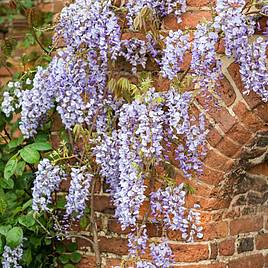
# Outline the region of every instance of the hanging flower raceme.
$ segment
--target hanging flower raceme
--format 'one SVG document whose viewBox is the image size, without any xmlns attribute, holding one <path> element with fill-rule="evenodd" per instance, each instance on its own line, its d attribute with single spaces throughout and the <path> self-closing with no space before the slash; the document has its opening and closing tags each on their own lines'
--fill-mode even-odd
<svg viewBox="0 0 268 268">
<path fill-rule="evenodd" d="M 34 181 L 33 192 L 32 191 L 33 201 L 32 208 L 36 211 L 50 211 L 49 205 L 52 203 L 52 195 L 55 191 L 59 190 L 60 185 L 63 180 L 66 179 L 66 175 L 64 171 L 60 167 L 56 165 L 52 165 L 52 163 L 47 159 L 43 159 L 38 166 L 38 170 L 36 173 L 36 177 Z"/>
<path fill-rule="evenodd" d="M 23 250 L 22 246 L 23 246 L 22 244 L 17 247 L 13 249 L 6 245 L 5 245 L 3 254 L 2 255 L 2 267 L 5 268 L 22 268 L 22 267 L 19 263 L 23 256 Z"/>
<path fill-rule="evenodd" d="M 189 35 L 187 34 L 183 34 L 182 30 L 175 31 L 177 32 L 170 31 L 168 37 L 166 37 L 165 42 L 166 47 L 163 51 L 163 55 L 161 64 L 161 73 L 170 80 L 173 80 L 181 69 L 181 65 L 183 61 L 186 51 L 190 49 Z"/>
<path fill-rule="evenodd" d="M 130 28 L 133 28 L 133 23 L 137 15 L 141 12 L 144 7 L 151 9 L 154 15 L 159 18 L 162 18 L 172 13 L 176 15 L 178 23 L 179 22 L 181 22 L 181 16 L 186 10 L 186 0 L 143 0 L 137 1 L 133 0 L 129 0 L 126 4 L 127 10 L 127 14 L 128 24 Z"/>
<path fill-rule="evenodd" d="M 66 210 L 65 218 L 69 218 L 72 214 L 77 219 L 81 218 L 83 215 L 86 207 L 86 203 L 89 198 L 90 192 L 90 187 L 92 179 L 92 175 L 86 171 L 87 168 L 88 167 L 84 166 L 80 168 L 72 168 L 71 175 L 71 181 L 68 195 L 66 197 L 66 201 L 67 201 L 65 206 Z"/>
</svg>

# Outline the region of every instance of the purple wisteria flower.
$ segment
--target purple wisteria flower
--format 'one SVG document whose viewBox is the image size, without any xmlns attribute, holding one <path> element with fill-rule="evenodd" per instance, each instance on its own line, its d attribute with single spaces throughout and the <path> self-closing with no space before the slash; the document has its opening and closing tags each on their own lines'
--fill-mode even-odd
<svg viewBox="0 0 268 268">
<path fill-rule="evenodd" d="M 147 57 L 147 50 L 145 41 L 134 38 L 128 40 L 124 40 L 120 43 L 122 44 L 122 49 L 119 56 L 123 56 L 126 60 L 128 62 L 132 65 L 132 70 L 133 74 L 136 74 L 138 65 L 140 65 L 144 68 L 146 67 Z"/>
<path fill-rule="evenodd" d="M 150 246 L 151 255 L 153 259 L 153 264 L 154 262 L 155 267 L 160 268 L 170 268 L 173 262 L 172 257 L 172 251 L 167 242 L 167 240 L 163 240 L 161 243 L 157 244 L 152 243 Z"/>
<path fill-rule="evenodd" d="M 161 68 L 161 73 L 170 80 L 173 80 L 181 69 L 180 67 L 183 61 L 184 56 L 186 52 L 190 48 L 189 35 L 187 34 L 183 34 L 182 30 L 175 31 L 177 32 L 170 31 L 168 37 L 166 37 L 165 42 L 166 47 L 163 51 L 163 55 L 161 63 L 160 62 Z"/>
<path fill-rule="evenodd" d="M 86 203 L 89 198 L 90 192 L 90 187 L 92 179 L 92 174 L 91 174 L 86 171 L 88 167 L 84 166 L 80 168 L 72 168 L 71 175 L 71 181 L 68 195 L 66 197 L 66 201 L 67 201 L 65 206 L 66 210 L 65 218 L 69 218 L 73 214 L 77 220 L 78 219 L 82 217 L 84 213 L 86 207 Z"/>
<path fill-rule="evenodd" d="M 19 106 L 21 106 L 21 114 L 20 129 L 23 135 L 27 138 L 29 138 L 33 136 L 37 133 L 37 129 L 40 125 L 46 116 L 47 112 L 54 106 L 53 99 L 55 96 L 55 92 L 49 84 L 47 79 L 49 75 L 50 70 L 41 68 L 43 67 L 38 67 L 37 72 L 33 80 L 33 88 L 30 90 L 20 91 Z"/>
<path fill-rule="evenodd" d="M 5 268 L 22 268 L 22 267 L 19 263 L 23 256 L 23 246 L 22 244 L 17 247 L 13 249 L 6 245 L 5 245 L 3 254 L 2 255 L 2 267 Z"/>
<path fill-rule="evenodd" d="M 38 171 L 35 173 L 36 177 L 34 181 L 34 185 L 32 190 L 33 202 L 32 206 L 33 210 L 38 211 L 50 211 L 49 206 L 52 202 L 52 193 L 58 190 L 60 185 L 62 181 L 66 179 L 66 175 L 60 167 L 56 165 L 52 165 L 50 161 L 45 158 L 39 163 L 38 167 Z"/>
</svg>

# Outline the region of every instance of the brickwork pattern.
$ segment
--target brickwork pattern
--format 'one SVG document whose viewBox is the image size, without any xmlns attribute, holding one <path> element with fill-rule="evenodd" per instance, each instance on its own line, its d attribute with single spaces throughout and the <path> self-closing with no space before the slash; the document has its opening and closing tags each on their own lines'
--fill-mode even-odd
<svg viewBox="0 0 268 268">
<path fill-rule="evenodd" d="M 196 194 L 189 198 L 189 202 L 199 202 L 202 207 L 202 220 L 205 231 L 202 241 L 186 244 L 180 240 L 180 235 L 175 232 L 169 232 L 170 244 L 174 251 L 175 267 L 194 268 L 263 268 L 268 267 L 268 156 L 268 104 L 264 104 L 256 94 L 252 93 L 246 96 L 242 95 L 243 89 L 238 66 L 233 62 L 226 60 L 224 70 L 224 76 L 220 88 L 222 103 L 221 109 L 215 108 L 212 102 L 207 111 L 208 129 L 208 154 L 204 161 L 204 174 L 195 182 Z M 102 230 L 99 234 L 101 251 L 104 257 L 105 268 L 120 265 L 121 257 L 127 254 L 127 245 L 126 232 L 121 230 L 120 226 L 113 217 L 114 208 L 110 202 L 109 196 L 105 191 L 105 186 L 100 181 L 94 204 L 98 217 L 98 223 Z M 188 0 L 188 10 L 183 16 L 183 21 L 179 26 L 174 17 L 170 16 L 165 19 L 163 25 L 164 29 L 193 28 L 202 20 L 211 18 L 210 6 L 214 1 L 209 0 Z M 94 268 L 94 255 L 90 246 L 83 240 L 79 240 L 79 246 L 86 256 L 79 265 L 80 268 Z M 59 12 L 63 5 L 63 1 L 40 1 L 40 7 L 45 11 Z M 156 237 L 161 235 L 161 227 L 148 223 L 149 236 Z M 205 105 L 205 101 L 200 97 L 195 104 L 196 110 L 201 110 Z M 0 79 L 8 79 L 8 73 L 0 69 Z M 166 88 L 168 83 L 164 81 L 158 81 L 157 87 Z M 57 124 L 55 124 L 55 134 L 57 130 Z M 68 185 L 62 187 L 67 189 Z"/>
</svg>

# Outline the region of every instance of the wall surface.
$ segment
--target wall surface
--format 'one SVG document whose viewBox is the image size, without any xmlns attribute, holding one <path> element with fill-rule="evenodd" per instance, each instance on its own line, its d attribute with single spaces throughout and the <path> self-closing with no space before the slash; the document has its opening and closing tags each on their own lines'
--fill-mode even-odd
<svg viewBox="0 0 268 268">
<path fill-rule="evenodd" d="M 197 242 L 187 244 L 181 241 L 179 233 L 169 232 L 170 243 L 174 251 L 175 267 L 194 268 L 261 268 L 268 267 L 268 126 L 268 104 L 262 103 L 259 97 L 253 93 L 246 96 L 242 95 L 243 90 L 238 65 L 226 60 L 224 68 L 224 76 L 220 88 L 222 107 L 217 109 L 211 102 L 207 112 L 209 134 L 208 135 L 208 153 L 204 163 L 204 174 L 195 182 L 196 194 L 189 198 L 189 202 L 200 202 L 202 209 L 202 221 L 204 225 L 204 239 Z M 121 257 L 127 254 L 127 245 L 126 232 L 122 232 L 120 226 L 113 217 L 114 209 L 105 190 L 105 186 L 100 182 L 95 201 L 95 208 L 98 213 L 98 222 L 102 230 L 99 234 L 101 250 L 104 257 L 105 268 L 120 265 Z M 164 29 L 193 28 L 202 20 L 212 18 L 209 6 L 213 1 L 209 0 L 188 0 L 188 10 L 183 16 L 183 22 L 178 26 L 175 18 L 170 16 L 166 18 L 163 25 Z M 89 268 L 94 267 L 94 255 L 87 243 L 81 240 L 79 246 L 86 256 L 78 267 L 82 268 Z M 45 11 L 59 12 L 63 5 L 63 1 L 40 1 L 40 7 Z M 161 235 L 161 227 L 150 224 L 148 228 L 150 237 Z M 21 28 L 25 27 L 25 22 L 18 20 L 12 34 L 22 33 Z M 200 96 L 194 107 L 199 111 L 206 104 Z M 5 69 L 0 69 L 0 80 L 6 81 L 9 75 Z M 159 80 L 156 87 L 166 88 L 166 81 Z"/>
</svg>

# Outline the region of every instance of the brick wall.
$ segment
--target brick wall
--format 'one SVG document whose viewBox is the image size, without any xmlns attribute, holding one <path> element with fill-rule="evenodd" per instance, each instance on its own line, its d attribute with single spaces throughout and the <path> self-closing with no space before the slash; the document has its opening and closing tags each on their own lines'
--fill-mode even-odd
<svg viewBox="0 0 268 268">
<path fill-rule="evenodd" d="M 208 135 L 208 153 L 204 163 L 204 174 L 192 185 L 197 189 L 196 194 L 189 198 L 189 203 L 198 202 L 202 205 L 202 221 L 204 225 L 204 239 L 198 242 L 186 244 L 180 240 L 180 235 L 175 232 L 169 232 L 170 243 L 174 251 L 175 267 L 196 268 L 221 268 L 225 267 L 234 268 L 261 268 L 268 267 L 268 166 L 267 162 L 268 154 L 268 104 L 263 104 L 257 94 L 251 93 L 247 96 L 242 95 L 243 88 L 239 73 L 239 69 L 237 65 L 226 59 L 224 67 L 224 77 L 221 83 L 220 90 L 222 102 L 222 106 L 219 110 L 211 103 L 207 112 L 209 134 Z M 105 192 L 105 186 L 100 181 L 95 200 L 95 208 L 98 218 L 98 223 L 102 230 L 99 234 L 101 251 L 104 258 L 105 268 L 120 264 L 122 257 L 127 254 L 127 245 L 126 232 L 122 232 L 120 227 L 113 217 L 114 208 L 110 202 L 109 197 Z M 212 18 L 208 5 L 214 1 L 208 0 L 188 0 L 188 10 L 183 16 L 183 24 L 177 25 L 175 17 L 170 16 L 165 19 L 163 27 L 168 30 L 187 27 L 194 28 L 201 20 Z M 79 246 L 86 256 L 78 267 L 83 268 L 94 267 L 94 255 L 89 244 L 81 240 Z M 59 12 L 63 5 L 63 1 L 40 1 L 40 7 L 45 11 Z M 161 227 L 148 224 L 149 236 L 156 237 L 161 235 Z M 200 110 L 206 104 L 201 97 L 195 102 L 195 109 Z M 166 81 L 160 80 L 156 86 L 166 88 Z M 0 69 L 0 76 L 7 78 L 9 74 Z"/>
</svg>

